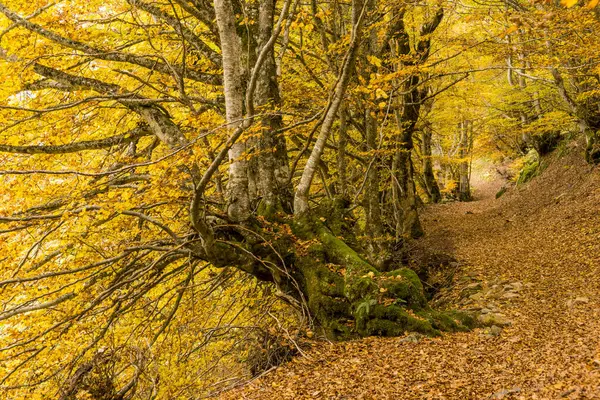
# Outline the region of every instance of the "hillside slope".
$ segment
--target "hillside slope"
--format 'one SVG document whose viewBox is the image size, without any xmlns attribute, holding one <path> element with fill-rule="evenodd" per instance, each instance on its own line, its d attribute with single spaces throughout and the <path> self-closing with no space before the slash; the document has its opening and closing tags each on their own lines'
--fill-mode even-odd
<svg viewBox="0 0 600 400">
<path fill-rule="evenodd" d="M 470 285 L 475 291 L 463 301 L 464 307 L 501 313 L 504 328 L 480 329 L 464 334 L 449 334 L 441 338 L 375 338 L 343 343 L 315 343 L 305 357 L 298 358 L 240 389 L 224 394 L 223 399 L 527 399 L 600 399 L 600 170 L 591 168 L 574 155 L 555 161 L 543 174 L 527 184 L 511 190 L 496 201 L 494 185 L 478 188 L 475 202 L 445 204 L 429 207 L 422 216 L 427 233 L 426 244 L 437 250 L 451 253 L 464 264 L 459 275 L 475 278 L 475 283 Z"/>
</svg>

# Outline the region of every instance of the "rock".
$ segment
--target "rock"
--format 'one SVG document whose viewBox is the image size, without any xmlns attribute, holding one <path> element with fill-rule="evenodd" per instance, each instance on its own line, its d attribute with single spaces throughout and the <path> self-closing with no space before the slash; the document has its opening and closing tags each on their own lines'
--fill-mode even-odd
<svg viewBox="0 0 600 400">
<path fill-rule="evenodd" d="M 496 325 L 492 325 L 489 329 L 490 335 L 491 335 L 496 337 L 500 335 L 502 331 L 502 328 L 501 328 Z"/>
<path fill-rule="evenodd" d="M 513 387 L 515 388 L 501 390 L 495 393 L 491 396 L 488 398 L 493 399 L 503 399 L 507 396 L 511 394 L 515 394 L 521 392 L 521 389 L 518 387 Z"/>
<path fill-rule="evenodd" d="M 501 326 L 508 326 L 513 323 L 504 316 L 505 315 L 499 314 L 489 313 L 487 314 L 482 314 L 478 316 L 478 321 L 482 324 L 486 326 L 490 326 L 494 325 Z"/>
<path fill-rule="evenodd" d="M 585 297 L 578 297 L 574 299 L 572 299 L 567 301 L 566 304 L 568 307 L 572 307 L 578 304 L 585 304 L 589 303 L 589 298 Z"/>
<path fill-rule="evenodd" d="M 399 340 L 399 342 L 404 343 L 418 343 L 424 336 L 424 335 L 417 333 L 413 333 Z"/>
<path fill-rule="evenodd" d="M 482 300 L 484 296 L 483 297 L 483 293 L 479 292 L 474 294 L 473 294 L 469 296 L 469 299 L 476 301 Z"/>
<path fill-rule="evenodd" d="M 483 308 L 480 310 L 481 314 L 488 314 L 492 312 L 493 311 L 488 308 Z"/>
<path fill-rule="evenodd" d="M 511 292 L 506 292 L 508 293 L 504 293 L 502 296 L 503 299 L 511 299 L 516 298 L 521 296 L 517 293 Z"/>
</svg>

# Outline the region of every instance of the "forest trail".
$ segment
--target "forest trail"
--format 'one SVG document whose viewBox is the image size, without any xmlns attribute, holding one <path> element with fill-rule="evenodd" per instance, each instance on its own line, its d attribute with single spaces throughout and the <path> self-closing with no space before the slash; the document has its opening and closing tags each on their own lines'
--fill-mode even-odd
<svg viewBox="0 0 600 400">
<path fill-rule="evenodd" d="M 475 201 L 467 203 L 450 203 L 431 206 L 422 215 L 427 234 L 426 244 L 437 250 L 452 254 L 463 263 L 460 276 L 476 277 L 482 283 L 482 290 L 466 303 L 465 308 L 491 307 L 511 322 L 501 330 L 477 329 L 470 333 L 448 334 L 441 338 L 371 338 L 345 343 L 315 343 L 304 357 L 300 357 L 242 388 L 223 395 L 228 399 L 579 399 L 600 399 L 600 237 L 600 171 L 584 164 L 579 157 L 568 156 L 550 165 L 543 174 L 527 184 L 509 191 L 497 200 L 494 195 L 499 187 L 497 182 L 476 185 Z M 509 291 L 496 296 L 491 286 L 501 287 L 516 282 Z"/>
</svg>

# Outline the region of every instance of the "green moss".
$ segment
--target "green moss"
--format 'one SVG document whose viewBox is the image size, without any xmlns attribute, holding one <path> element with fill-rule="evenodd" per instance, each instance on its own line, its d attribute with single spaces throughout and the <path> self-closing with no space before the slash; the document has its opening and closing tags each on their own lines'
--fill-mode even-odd
<svg viewBox="0 0 600 400">
<path fill-rule="evenodd" d="M 378 290 L 378 286 L 369 275 L 374 276 L 380 275 L 378 271 L 366 261 L 360 257 L 358 253 L 347 245 L 344 241 L 335 236 L 329 229 L 319 222 L 314 222 L 313 225 L 318 239 L 323 246 L 323 250 L 327 257 L 328 262 L 332 262 L 341 265 L 345 270 L 345 295 L 351 303 L 352 302 Z"/>
<path fill-rule="evenodd" d="M 367 297 L 369 294 L 374 293 L 378 290 L 377 284 L 370 278 L 367 277 L 365 278 L 347 279 L 345 286 L 345 295 L 348 300 L 352 302 Z"/>
<path fill-rule="evenodd" d="M 350 317 L 350 304 L 344 295 L 345 283 L 342 276 L 328 269 L 322 259 L 324 256 L 321 245 L 313 245 L 309 250 L 310 256 L 304 257 L 300 257 L 297 261 L 297 267 L 301 269 L 302 273 L 302 284 L 306 296 L 307 304 L 312 314 L 320 324 L 320 326 L 326 336 L 332 339 L 339 340 L 343 340 L 351 338 L 351 328 L 339 322 Z"/>
<path fill-rule="evenodd" d="M 392 336 L 397 336 L 407 332 L 417 332 L 432 336 L 436 336 L 440 335 L 440 331 L 432 326 L 432 324 L 427 319 L 409 314 L 403 307 L 392 305 L 388 306 L 380 305 L 376 305 L 372 309 L 369 321 L 363 322 L 364 330 L 360 333 L 365 336 L 369 335 Z"/>
<path fill-rule="evenodd" d="M 403 303 L 408 307 L 414 310 L 419 310 L 428 308 L 427 302 L 421 281 L 415 272 L 408 268 L 401 268 L 384 274 L 384 277 L 381 283 L 381 286 L 386 289 L 386 297 L 394 298 L 401 301 Z"/>
<path fill-rule="evenodd" d="M 504 195 L 507 190 L 507 188 L 503 186 L 496 194 L 495 197 L 497 199 L 501 197 L 503 195 Z"/>
<path fill-rule="evenodd" d="M 401 268 L 389 272 L 384 275 L 387 277 L 392 277 L 396 278 L 400 277 L 411 285 L 416 290 L 423 293 L 423 288 L 422 283 L 416 272 L 411 269 L 407 268 Z"/>
<path fill-rule="evenodd" d="M 452 311 L 446 311 L 446 315 L 447 314 L 455 320 L 459 322 L 465 327 L 469 329 L 473 329 L 479 326 L 476 316 L 474 314 L 462 311 L 450 310 Z"/>
<path fill-rule="evenodd" d="M 544 171 L 547 166 L 547 162 L 544 162 L 536 153 L 532 151 L 527 155 L 525 163 L 521 169 L 516 183 L 521 184 L 525 183 L 537 176 Z"/>
<path fill-rule="evenodd" d="M 477 320 L 470 314 L 454 310 L 448 311 L 438 311 L 430 309 L 416 313 L 420 316 L 428 320 L 435 329 L 447 332 L 461 332 L 468 331 L 477 326 Z"/>
<path fill-rule="evenodd" d="M 425 318 L 430 322 L 433 327 L 442 331 L 451 332 L 466 330 L 450 316 L 444 313 L 439 312 L 431 310 L 424 313 L 420 313 L 421 316 Z"/>
<path fill-rule="evenodd" d="M 355 250 L 351 248 L 342 240 L 337 237 L 326 227 L 323 224 L 315 223 L 315 233 L 323 245 L 330 259 L 335 262 L 345 266 L 347 270 L 367 273 L 370 272 L 377 273 L 377 270 L 361 257 Z"/>
<path fill-rule="evenodd" d="M 517 184 L 522 184 L 528 182 L 538 174 L 538 170 L 539 162 L 535 162 L 530 164 L 526 164 L 521 170 L 519 176 L 517 180 Z"/>
<path fill-rule="evenodd" d="M 278 213 L 283 212 L 283 208 L 279 202 L 274 203 L 261 200 L 258 206 L 256 211 L 257 215 L 264 217 L 268 220 L 273 220 Z"/>
<path fill-rule="evenodd" d="M 405 331 L 404 327 L 394 322 L 388 320 L 382 319 L 373 319 L 368 321 L 365 327 L 365 336 L 371 336 L 373 335 L 390 337 L 402 335 Z"/>
<path fill-rule="evenodd" d="M 327 226 L 334 235 L 342 235 L 347 236 L 351 232 L 351 228 L 348 223 L 348 211 L 347 209 L 350 203 L 348 199 L 339 197 L 335 197 L 332 199 L 324 199 L 320 201 L 315 214 L 322 219 L 320 220 L 326 222 Z"/>
<path fill-rule="evenodd" d="M 440 331 L 461 331 L 469 328 L 468 317 L 451 312 L 438 312 L 431 309 L 427 302 L 421 281 L 415 272 L 408 268 L 400 268 L 383 274 L 377 270 L 319 220 L 306 218 L 295 222 L 293 228 L 295 234 L 305 240 L 315 241 L 308 249 L 308 256 L 298 257 L 296 264 L 300 270 L 310 311 L 319 322 L 325 334 L 331 339 L 340 340 L 348 339 L 357 335 L 364 336 L 376 335 L 385 336 L 397 336 L 407 332 L 417 332 L 432 336 L 440 335 Z M 347 322 L 352 320 L 355 322 L 353 327 Z"/>
</svg>

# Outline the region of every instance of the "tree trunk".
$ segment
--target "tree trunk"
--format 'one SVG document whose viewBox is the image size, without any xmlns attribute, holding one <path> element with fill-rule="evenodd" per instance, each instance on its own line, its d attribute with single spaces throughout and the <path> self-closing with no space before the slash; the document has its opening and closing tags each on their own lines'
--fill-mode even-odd
<svg viewBox="0 0 600 400">
<path fill-rule="evenodd" d="M 398 147 L 395 156 L 394 164 L 395 168 L 393 172 L 399 189 L 400 201 L 400 208 L 402 212 L 402 236 L 410 238 L 417 238 L 423 236 L 424 233 L 418 215 L 418 209 L 417 194 L 414 179 L 414 168 L 412 160 L 413 140 L 413 133 L 418 119 L 421 104 L 420 99 L 420 93 L 418 88 L 419 76 L 413 75 L 406 82 L 404 88 L 406 93 L 403 97 L 403 109 L 402 113 L 396 112 L 397 125 L 400 131 Z"/>
<path fill-rule="evenodd" d="M 381 265 L 385 256 L 385 251 L 386 247 L 383 241 L 383 234 L 382 213 L 380 201 L 380 176 L 378 158 L 376 151 L 378 146 L 377 142 L 378 134 L 378 127 L 376 118 L 371 115 L 372 111 L 368 106 L 365 111 L 365 122 L 366 146 L 371 162 L 367 165 L 365 190 L 364 195 L 364 207 L 366 215 L 365 222 L 365 233 L 369 239 L 369 251 L 372 255 L 371 260 L 377 265 Z"/>
<path fill-rule="evenodd" d="M 245 70 L 243 61 L 245 50 L 242 45 L 242 41 L 237 32 L 237 23 L 233 5 L 231 0 L 215 0 L 214 6 L 217 22 L 219 29 L 222 58 L 226 115 L 228 126 L 231 130 L 241 129 L 243 123 L 246 80 Z M 246 146 L 245 141 L 237 141 L 229 150 L 228 157 L 230 162 L 227 192 L 228 198 L 228 215 L 235 221 L 244 221 L 250 216 L 250 205 L 248 171 L 248 163 L 245 158 Z"/>
<path fill-rule="evenodd" d="M 425 186 L 431 202 L 436 203 L 441 202 L 441 193 L 433 172 L 432 157 L 432 150 L 431 145 L 432 135 L 431 128 L 428 124 L 424 124 L 422 131 L 422 143 L 421 150 L 423 161 L 423 175 Z"/>
<path fill-rule="evenodd" d="M 295 215 L 300 216 L 309 213 L 309 194 L 311 185 L 318 165 L 328 139 L 335 119 L 339 109 L 344 99 L 345 93 L 351 77 L 360 40 L 365 11 L 364 4 L 361 0 L 355 0 L 353 3 L 353 25 L 351 42 L 345 57 L 336 83 L 333 90 L 327 110 L 322 123 L 318 138 L 309 157 L 294 195 L 294 211 Z"/>
<path fill-rule="evenodd" d="M 284 136 L 280 132 L 282 125 L 282 118 L 275 110 L 282 105 L 277 80 L 277 68 L 275 60 L 275 52 L 270 50 L 259 70 L 254 98 L 254 103 L 266 116 L 261 118 L 261 129 L 256 148 L 258 154 L 255 158 L 258 164 L 257 194 L 260 205 L 261 212 L 269 214 L 278 209 L 291 212 L 292 202 L 291 189 L 289 183 L 289 160 Z M 272 37 L 275 5 L 275 0 L 260 0 L 259 9 L 258 35 L 256 52 L 257 58 Z"/>
<path fill-rule="evenodd" d="M 339 116 L 339 135 L 337 145 L 337 170 L 338 174 L 337 185 L 337 191 L 339 196 L 346 199 L 348 195 L 348 178 L 346 154 L 346 149 L 348 141 L 346 108 L 344 104 L 342 104 L 338 112 Z"/>
<path fill-rule="evenodd" d="M 460 146 L 459 155 L 460 159 L 459 172 L 459 201 L 469 201 L 473 198 L 471 197 L 470 182 L 470 140 L 472 133 L 472 122 L 467 120 L 461 122 L 459 127 L 460 131 Z"/>
<path fill-rule="evenodd" d="M 281 292 L 305 305 L 325 334 L 333 340 L 370 335 L 399 335 L 407 331 L 416 331 L 431 335 L 439 334 L 440 330 L 464 330 L 473 320 L 461 314 L 435 312 L 428 306 L 420 280 L 412 270 L 401 268 L 384 274 L 366 260 L 377 258 L 372 249 L 362 256 L 348 244 L 356 241 L 347 225 L 347 202 L 336 200 L 323 200 L 317 210 L 308 207 L 309 190 L 336 117 L 339 113 L 353 69 L 365 10 L 362 2 L 357 0 L 353 4 L 353 32 L 350 46 L 340 70 L 317 140 L 308 159 L 294 197 L 294 214 L 264 212 L 278 209 L 282 190 L 287 191 L 287 161 L 284 140 L 276 134 L 281 127 L 281 119 L 275 114 L 262 118 L 259 141 L 241 142 L 230 151 L 229 214 L 232 219 L 245 222 L 241 227 L 215 227 L 209 261 L 217 267 L 236 267 L 262 280 L 274 283 Z M 260 69 L 251 70 L 249 79 L 243 73 L 242 43 L 252 41 L 240 38 L 241 29 L 236 29 L 231 0 L 217 0 L 215 6 L 222 48 L 227 119 L 234 129 L 245 128 L 241 118 L 254 119 L 254 106 L 275 110 L 279 102 L 275 64 L 272 53 L 263 58 L 264 50 L 273 37 L 272 24 L 274 5 L 273 0 L 261 0 L 259 4 L 259 21 L 255 52 L 248 62 L 263 60 Z M 413 146 L 412 135 L 418 115 L 418 98 L 416 90 L 405 108 L 403 129 L 395 161 L 402 210 L 403 232 L 412 237 L 423 235 L 418 216 L 411 152 Z M 367 224 L 374 239 L 381 235 L 381 213 L 379 201 L 379 178 L 376 167 L 372 165 L 367 177 L 366 208 L 369 214 Z M 377 122 L 370 112 L 367 116 L 367 148 L 373 151 L 377 146 Z M 261 201 L 257 213 L 277 223 L 266 229 L 250 217 L 250 203 L 255 200 Z M 250 147 L 261 168 L 253 170 L 245 159 L 245 150 Z M 344 157 L 346 136 L 342 132 L 339 157 Z M 414 91 L 419 78 L 412 77 L 410 89 Z"/>
</svg>

